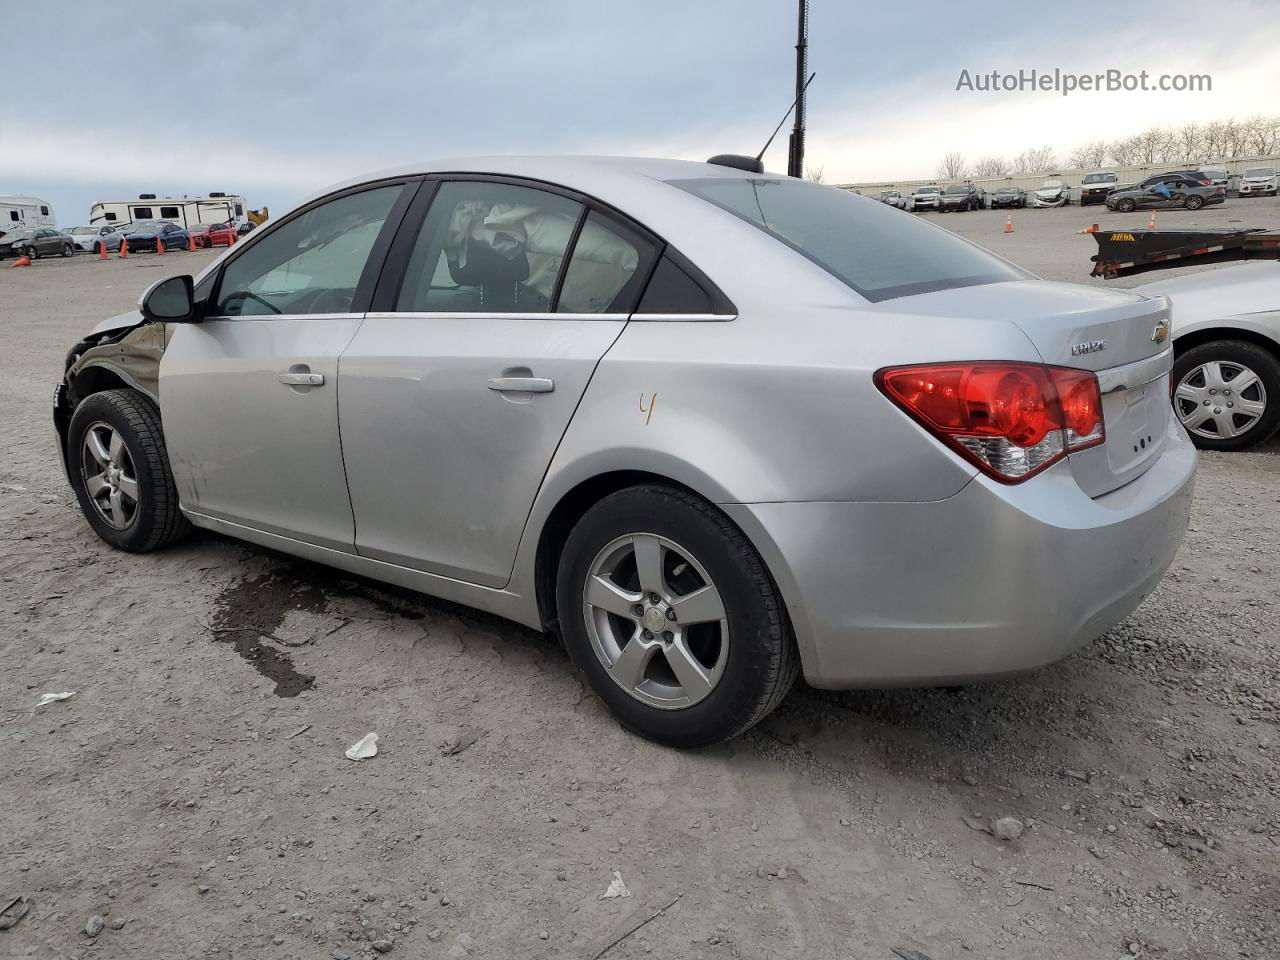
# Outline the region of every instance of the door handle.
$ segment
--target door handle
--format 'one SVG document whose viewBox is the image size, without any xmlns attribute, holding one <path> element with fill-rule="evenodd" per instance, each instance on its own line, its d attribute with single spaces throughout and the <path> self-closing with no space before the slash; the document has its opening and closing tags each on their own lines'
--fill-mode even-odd
<svg viewBox="0 0 1280 960">
<path fill-rule="evenodd" d="M 546 378 L 530 377 L 498 377 L 489 379 L 487 384 L 489 389 L 501 392 L 545 393 L 554 391 L 554 381 Z"/>
<path fill-rule="evenodd" d="M 279 374 L 279 382 L 286 385 L 295 386 L 316 386 L 323 385 L 324 381 L 324 375 L 319 373 L 305 373 L 288 372 Z"/>
</svg>

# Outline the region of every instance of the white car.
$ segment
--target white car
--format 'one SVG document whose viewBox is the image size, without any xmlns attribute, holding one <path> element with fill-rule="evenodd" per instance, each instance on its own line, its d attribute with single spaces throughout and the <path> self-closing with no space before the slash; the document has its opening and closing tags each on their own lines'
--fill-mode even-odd
<svg viewBox="0 0 1280 960">
<path fill-rule="evenodd" d="M 97 252 L 99 243 L 105 243 L 108 249 L 118 249 L 118 237 L 113 240 L 105 239 L 118 232 L 118 228 L 110 225 L 102 225 L 92 226 L 86 225 L 66 229 L 64 232 L 71 237 L 77 249 L 86 252 Z"/>
<path fill-rule="evenodd" d="M 1061 181 L 1056 179 L 1046 181 L 1031 194 L 1031 207 L 1058 207 L 1068 205 L 1070 201 L 1070 188 Z"/>
<path fill-rule="evenodd" d="M 1278 184 L 1280 180 L 1275 167 L 1258 167 L 1244 170 L 1238 192 L 1241 197 L 1268 196 L 1276 197 Z"/>
</svg>

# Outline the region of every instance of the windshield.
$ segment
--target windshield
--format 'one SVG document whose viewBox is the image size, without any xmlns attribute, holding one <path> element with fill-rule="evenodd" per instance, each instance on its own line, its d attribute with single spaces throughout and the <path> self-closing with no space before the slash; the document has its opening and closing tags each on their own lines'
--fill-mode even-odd
<svg viewBox="0 0 1280 960">
<path fill-rule="evenodd" d="M 762 230 L 825 269 L 868 300 L 877 301 L 950 288 L 1022 279 L 1030 276 L 946 230 L 873 201 L 861 199 L 844 190 L 788 179 L 766 178 L 670 180 L 671 184 L 715 205 Z"/>
<path fill-rule="evenodd" d="M 79 226 L 70 230 L 71 235 L 92 235 L 97 234 L 99 228 L 88 226 Z"/>
<path fill-rule="evenodd" d="M 1006 187 L 1005 188 L 1001 188 L 996 192 L 999 194 L 1007 194 L 1005 195 L 1015 194 L 1019 192 L 1018 188 Z"/>
<path fill-rule="evenodd" d="M 127 234 L 156 232 L 160 226 L 160 221 L 136 221 L 122 228 L 122 232 Z"/>
<path fill-rule="evenodd" d="M 1089 184 L 1111 182 L 1115 182 L 1117 178 L 1114 174 L 1105 173 L 1093 174 L 1086 175 L 1083 182 Z"/>
<path fill-rule="evenodd" d="M 1244 178 L 1269 178 L 1275 176 L 1276 172 L 1274 168 L 1266 167 L 1261 168 L 1254 168 L 1244 171 Z"/>
<path fill-rule="evenodd" d="M 969 192 L 969 188 L 965 186 L 952 186 L 947 188 L 945 192 L 948 194 L 964 194 Z"/>
<path fill-rule="evenodd" d="M 1061 181 L 1053 180 L 1045 181 L 1040 189 L 1057 188 L 1061 188 L 1063 185 Z"/>
<path fill-rule="evenodd" d="M 31 238 L 34 234 L 34 230 L 28 229 L 21 229 L 4 234 L 3 240 L 6 242 L 13 240 Z"/>
</svg>

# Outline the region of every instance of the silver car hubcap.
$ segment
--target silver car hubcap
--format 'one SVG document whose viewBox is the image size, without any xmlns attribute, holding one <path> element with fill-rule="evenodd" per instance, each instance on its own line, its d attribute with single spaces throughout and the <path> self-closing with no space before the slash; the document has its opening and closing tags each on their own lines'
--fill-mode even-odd
<svg viewBox="0 0 1280 960">
<path fill-rule="evenodd" d="M 1253 427 L 1265 413 L 1267 401 L 1265 386 L 1255 372 L 1243 365 L 1227 361 L 1209 361 L 1190 370 L 1181 380 L 1174 392 L 1174 405 L 1179 418 L 1189 432 L 1206 439 L 1231 439 L 1241 435 Z"/>
<path fill-rule="evenodd" d="M 605 546 L 592 561 L 583 591 L 583 610 L 588 634 L 595 653 L 615 683 L 638 701 L 663 709 L 676 709 L 692 706 L 707 697 L 719 683 L 727 660 L 729 636 L 725 609 L 720 594 L 705 570 L 687 549 L 664 537 L 645 533 L 622 536 Z"/>
<path fill-rule="evenodd" d="M 84 434 L 81 470 L 86 492 L 101 518 L 116 530 L 126 529 L 135 519 L 138 507 L 138 485 L 133 461 L 121 435 L 110 425 L 101 421 L 93 424 Z"/>
</svg>

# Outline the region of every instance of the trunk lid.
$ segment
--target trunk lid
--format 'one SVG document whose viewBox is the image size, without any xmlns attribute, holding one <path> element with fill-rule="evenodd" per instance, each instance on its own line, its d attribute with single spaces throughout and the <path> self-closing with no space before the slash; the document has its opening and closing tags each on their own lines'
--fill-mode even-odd
<svg viewBox="0 0 1280 960">
<path fill-rule="evenodd" d="M 1090 497 L 1098 497 L 1137 478 L 1153 464 L 1163 450 L 1171 408 L 1169 398 L 1169 376 L 1172 363 L 1168 299 L 1072 284 L 1041 281 L 1018 281 L 953 289 L 896 300 L 894 306 L 913 313 L 935 314 L 961 319 L 1005 318 L 1026 334 L 1046 364 L 1094 371 L 1100 380 L 1106 438 L 1103 444 L 1073 453 L 1068 458 L 1077 482 Z M 1004 359 L 972 356 L 954 359 Z"/>
</svg>

